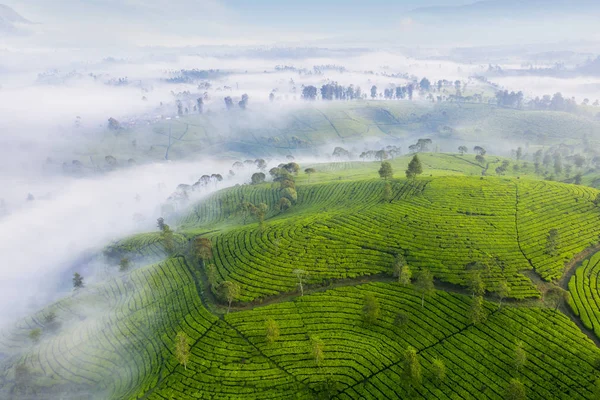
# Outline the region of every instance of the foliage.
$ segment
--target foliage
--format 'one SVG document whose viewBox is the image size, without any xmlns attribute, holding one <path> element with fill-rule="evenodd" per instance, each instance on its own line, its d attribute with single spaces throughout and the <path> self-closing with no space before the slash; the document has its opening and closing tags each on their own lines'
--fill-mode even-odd
<svg viewBox="0 0 600 400">
<path fill-rule="evenodd" d="M 434 287 L 433 276 L 429 269 L 421 269 L 417 274 L 415 282 L 415 286 L 421 294 L 421 304 L 424 308 L 424 301 L 426 296 L 428 296 L 434 292 Z"/>
<path fill-rule="evenodd" d="M 423 170 L 421 162 L 417 155 L 414 155 L 410 162 L 406 171 L 406 177 L 409 179 L 413 179 L 417 177 L 419 175 L 423 173 Z"/>
<path fill-rule="evenodd" d="M 268 319 L 265 324 L 265 334 L 267 342 L 267 343 L 272 344 L 277 341 L 280 335 L 280 331 L 279 326 L 276 321 L 272 319 Z"/>
<path fill-rule="evenodd" d="M 380 177 L 385 180 L 390 179 L 393 177 L 393 170 L 391 164 L 387 161 L 383 161 L 380 168 L 378 172 Z"/>
<path fill-rule="evenodd" d="M 72 279 L 74 289 L 77 290 L 82 288 L 85 286 L 84 283 L 84 279 L 79 273 L 75 272 Z"/>
<path fill-rule="evenodd" d="M 442 359 L 436 357 L 433 361 L 432 366 L 432 371 L 434 378 L 435 381 L 438 386 L 443 383 L 446 379 L 446 367 Z"/>
<path fill-rule="evenodd" d="M 324 350 L 325 352 L 325 346 L 323 341 L 317 336 L 310 336 L 310 351 L 316 365 L 319 366 L 323 361 L 325 357 Z"/>
<path fill-rule="evenodd" d="M 419 359 L 416 351 L 413 347 L 409 346 L 404 353 L 403 368 L 403 381 L 409 390 L 420 387 L 422 382 L 421 367 Z"/>
<path fill-rule="evenodd" d="M 368 324 L 375 324 L 381 315 L 381 310 L 379 302 L 374 295 L 369 293 L 365 297 L 363 309 L 363 317 L 364 321 Z"/>
<path fill-rule="evenodd" d="M 175 340 L 176 344 L 175 352 L 175 356 L 179 364 L 185 366 L 183 368 L 187 370 L 187 365 L 189 361 L 190 355 L 190 348 L 189 337 L 183 332 L 178 332 Z"/>
<path fill-rule="evenodd" d="M 219 290 L 222 297 L 226 300 L 228 304 L 228 308 L 227 312 L 229 314 L 232 302 L 238 299 L 242 290 L 237 282 L 225 281 L 220 284 Z"/>
<path fill-rule="evenodd" d="M 527 398 L 525 386 L 521 382 L 519 379 L 514 378 L 510 380 L 508 385 L 505 391 L 504 400 L 526 400 Z"/>
</svg>

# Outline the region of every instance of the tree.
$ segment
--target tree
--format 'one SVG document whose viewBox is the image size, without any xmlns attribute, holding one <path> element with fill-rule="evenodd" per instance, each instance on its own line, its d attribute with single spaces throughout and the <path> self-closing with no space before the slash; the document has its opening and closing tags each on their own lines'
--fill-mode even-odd
<svg viewBox="0 0 600 400">
<path fill-rule="evenodd" d="M 368 324 L 373 324 L 379 319 L 381 315 L 381 311 L 380 306 L 378 301 L 374 295 L 370 293 L 367 293 L 364 300 L 363 313 L 363 317 L 364 321 Z"/>
<path fill-rule="evenodd" d="M 165 250 L 168 255 L 172 255 L 175 252 L 174 234 L 173 232 L 167 224 L 164 224 L 163 231 L 162 229 L 161 236 L 163 246 Z"/>
<path fill-rule="evenodd" d="M 460 146 L 459 145 L 458 150 L 461 156 L 462 155 L 463 155 L 467 153 L 468 152 L 468 148 L 465 146 Z"/>
<path fill-rule="evenodd" d="M 187 364 L 189 360 L 190 354 L 190 345 L 188 336 L 184 332 L 180 331 L 176 336 L 176 341 L 175 339 L 176 344 L 175 353 L 176 358 L 179 364 L 184 366 L 184 369 L 187 370 Z"/>
<path fill-rule="evenodd" d="M 480 270 L 473 270 L 475 271 L 470 271 L 468 279 L 468 286 L 471 292 L 473 297 L 478 296 L 483 296 L 485 292 L 485 284 L 482 278 Z"/>
<path fill-rule="evenodd" d="M 254 173 L 251 178 L 251 182 L 253 185 L 260 184 L 265 182 L 266 176 L 265 174 L 261 172 L 256 172 L 258 173 Z"/>
<path fill-rule="evenodd" d="M 595 206 L 600 206 L 600 193 L 598 193 L 595 198 L 593 202 Z"/>
<path fill-rule="evenodd" d="M 479 155 L 484 156 L 486 155 L 486 151 L 483 147 L 479 146 L 474 146 L 473 150 L 474 150 L 475 153 Z"/>
<path fill-rule="evenodd" d="M 242 109 L 246 109 L 249 100 L 249 96 L 247 94 L 243 94 L 241 99 L 242 100 L 238 102 L 239 107 Z"/>
<path fill-rule="evenodd" d="M 283 197 L 284 197 L 290 200 L 291 204 L 295 204 L 297 200 L 297 193 L 295 189 L 291 187 L 287 187 L 287 188 L 282 189 L 281 193 Z"/>
<path fill-rule="evenodd" d="M 380 168 L 378 172 L 380 177 L 386 180 L 392 178 L 393 176 L 393 170 L 391 164 L 387 161 L 383 161 Z"/>
<path fill-rule="evenodd" d="M 515 344 L 515 348 L 513 361 L 513 365 L 516 371 L 519 372 L 523 369 L 527 360 L 527 354 L 523 346 L 524 346 L 522 341 L 517 341 Z"/>
<path fill-rule="evenodd" d="M 196 237 L 193 241 L 193 252 L 197 259 L 202 261 L 205 263 L 213 257 L 212 248 L 212 241 L 205 237 Z"/>
<path fill-rule="evenodd" d="M 421 294 L 422 298 L 422 307 L 424 307 L 424 302 L 425 296 L 427 296 L 434 292 L 434 287 L 433 276 L 429 269 L 422 269 L 417 274 L 415 282 L 415 286 Z"/>
<path fill-rule="evenodd" d="M 476 325 L 482 322 L 487 318 L 483 304 L 483 296 L 476 296 L 471 303 L 471 307 L 469 313 L 469 319 L 472 324 Z"/>
<path fill-rule="evenodd" d="M 559 243 L 559 235 L 558 230 L 554 228 L 549 230 L 547 237 L 546 248 L 546 252 L 548 255 L 555 256 L 557 251 L 558 241 Z"/>
<path fill-rule="evenodd" d="M 502 279 L 499 283 L 497 294 L 500 300 L 498 309 L 502 308 L 502 303 L 504 299 L 510 295 L 510 288 L 506 280 L 507 279 Z"/>
<path fill-rule="evenodd" d="M 265 331 L 266 339 L 268 344 L 273 344 L 279 338 L 280 334 L 280 330 L 278 325 L 277 322 L 272 319 L 268 319 L 265 323 Z"/>
<path fill-rule="evenodd" d="M 255 216 L 256 217 L 260 227 L 262 227 L 264 222 L 265 217 L 268 210 L 268 205 L 264 203 L 261 203 L 253 209 L 253 212 Z"/>
<path fill-rule="evenodd" d="M 417 155 L 414 155 L 408 166 L 408 168 L 406 171 L 406 177 L 409 179 L 413 179 L 418 175 L 422 174 L 423 172 L 422 165 Z"/>
<path fill-rule="evenodd" d="M 275 95 L 272 91 L 269 95 L 269 100 L 270 102 L 274 102 L 275 98 Z"/>
<path fill-rule="evenodd" d="M 431 87 L 431 85 L 430 81 L 426 78 L 425 77 L 420 81 L 419 85 L 422 90 L 426 91 L 430 91 Z"/>
<path fill-rule="evenodd" d="M 42 330 L 39 328 L 35 328 L 29 332 L 29 337 L 33 342 L 37 344 L 40 340 L 42 334 Z"/>
<path fill-rule="evenodd" d="M 121 129 L 121 125 L 119 121 L 112 117 L 108 119 L 108 128 L 111 130 L 117 130 Z"/>
<path fill-rule="evenodd" d="M 281 198 L 280 199 L 278 205 L 280 213 L 281 212 L 283 212 L 292 207 L 292 203 L 291 202 L 288 198 L 283 197 Z"/>
<path fill-rule="evenodd" d="M 303 281 L 306 276 L 307 276 L 307 272 L 305 270 L 299 269 L 295 269 L 294 268 L 293 273 L 296 277 L 298 280 L 298 288 L 299 286 L 301 292 L 301 296 L 303 296 L 304 292 L 303 291 Z"/>
<path fill-rule="evenodd" d="M 521 383 L 519 379 L 514 378 L 510 380 L 505 392 L 504 399 L 507 400 L 526 400 L 527 398 L 525 386 Z"/>
<path fill-rule="evenodd" d="M 202 97 L 201 97 L 197 99 L 197 109 L 199 113 L 200 114 L 204 113 L 203 112 L 204 101 Z"/>
<path fill-rule="evenodd" d="M 229 110 L 233 108 L 233 101 L 231 97 L 230 96 L 226 96 L 224 99 L 225 105 L 228 111 Z"/>
<path fill-rule="evenodd" d="M 164 218 L 161 217 L 157 219 L 157 226 L 161 232 L 162 230 L 163 232 L 165 225 L 166 227 L 165 221 L 164 223 Z"/>
<path fill-rule="evenodd" d="M 382 200 L 385 202 L 390 202 L 392 199 L 393 194 L 392 191 L 392 187 L 390 183 L 388 182 L 386 182 L 384 186 L 382 197 Z"/>
<path fill-rule="evenodd" d="M 482 165 L 485 164 L 485 157 L 479 154 L 475 156 L 475 158 L 478 163 Z"/>
<path fill-rule="evenodd" d="M 120 272 L 124 272 L 128 270 L 129 269 L 131 265 L 131 261 L 126 257 L 122 257 L 119 263 L 119 270 Z"/>
<path fill-rule="evenodd" d="M 311 85 L 312 86 L 305 86 L 302 91 L 302 95 L 303 99 L 311 101 L 315 100 L 317 95 L 317 89 L 316 87 Z"/>
<path fill-rule="evenodd" d="M 559 307 L 563 304 L 564 301 L 568 299 L 569 292 L 565 290 L 558 286 L 553 286 L 547 290 L 543 299 L 553 307 L 555 312 L 557 311 Z"/>
<path fill-rule="evenodd" d="M 238 298 L 240 294 L 241 290 L 239 285 L 235 282 L 229 281 L 225 281 L 221 283 L 220 288 L 221 293 L 228 303 L 228 308 L 227 313 L 229 313 L 232 302 Z"/>
<path fill-rule="evenodd" d="M 315 362 L 318 367 L 324 359 L 324 354 L 325 346 L 323 341 L 318 337 L 314 335 L 310 337 L 310 348 L 312 356 Z"/>
<path fill-rule="evenodd" d="M 310 183 L 311 175 L 315 173 L 316 173 L 316 169 L 312 168 L 306 168 L 304 172 L 308 175 L 309 179 L 309 183 Z"/>
<path fill-rule="evenodd" d="M 74 289 L 76 290 L 80 289 L 84 287 L 84 279 L 79 273 L 75 272 L 72 279 Z"/>
<path fill-rule="evenodd" d="M 404 382 L 406 385 L 408 390 L 410 391 L 415 388 L 420 387 L 422 380 L 421 371 L 421 367 L 419 359 L 416 351 L 413 347 L 409 346 L 404 353 L 402 377 Z"/>
<path fill-rule="evenodd" d="M 377 97 L 377 87 L 374 85 L 373 85 L 370 90 L 371 98 L 374 99 Z"/>
<path fill-rule="evenodd" d="M 402 254 L 397 254 L 395 258 L 394 269 L 394 276 L 398 277 L 398 281 L 401 285 L 406 286 L 411 283 L 412 273 L 409 266 L 408 266 L 404 257 Z"/>
<path fill-rule="evenodd" d="M 432 367 L 432 371 L 434 379 L 436 384 L 439 385 L 445 381 L 446 377 L 446 367 L 443 361 L 444 360 L 438 359 L 440 358 L 436 358 L 433 360 Z"/>
<path fill-rule="evenodd" d="M 516 151 L 516 157 L 517 161 L 520 161 L 522 159 L 523 155 L 523 151 L 522 147 L 518 147 Z"/>
</svg>

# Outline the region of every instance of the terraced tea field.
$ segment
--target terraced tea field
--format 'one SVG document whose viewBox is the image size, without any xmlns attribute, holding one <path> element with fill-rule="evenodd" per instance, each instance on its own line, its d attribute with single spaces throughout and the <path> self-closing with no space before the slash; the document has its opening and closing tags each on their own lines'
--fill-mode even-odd
<svg viewBox="0 0 600 400">
<path fill-rule="evenodd" d="M 600 338 L 600 287 L 598 284 L 598 275 L 600 271 L 600 253 L 597 253 L 589 259 L 584 261 L 581 267 L 576 270 L 574 276 L 572 276 L 568 284 L 569 291 L 571 295 L 569 304 L 576 315 L 580 317 L 585 327 L 593 331 L 598 338 Z"/>
<path fill-rule="evenodd" d="M 214 262 L 221 278 L 239 282 L 243 289 L 242 300 L 247 301 L 263 298 L 294 290 L 297 283 L 292 270 L 300 268 L 308 273 L 310 283 L 391 272 L 395 254 L 402 254 L 413 269 L 430 268 L 438 280 L 465 285 L 469 272 L 469 265 L 478 261 L 488 266 L 485 278 L 489 291 L 496 291 L 500 280 L 507 280 L 514 298 L 538 297 L 538 291 L 523 271 L 534 269 L 544 280 L 555 280 L 562 276 L 565 262 L 589 246 L 598 243 L 600 212 L 593 203 L 596 193 L 594 189 L 542 181 L 518 180 L 488 177 L 433 177 L 413 181 L 393 180 L 393 199 L 384 203 L 381 198 L 384 182 L 376 180 L 325 183 L 298 187 L 298 202 L 293 212 L 280 215 L 273 210 L 267 224 L 261 230 L 252 222 L 209 234 L 215 249 Z M 272 211 L 277 200 L 277 190 L 266 185 L 260 188 L 236 188 L 216 196 L 199 206 L 183 220 L 185 226 L 199 232 L 223 221 L 239 221 L 239 217 L 222 205 L 243 201 L 269 204 Z M 552 228 L 557 230 L 559 238 L 555 251 L 547 252 L 547 235 Z"/>
<path fill-rule="evenodd" d="M 132 268 L 84 288 L 25 319 L 0 336 L 0 398 L 73 399 L 380 399 L 384 398 L 505 399 L 515 377 L 522 383 L 529 399 L 596 399 L 600 382 L 600 348 L 568 316 L 541 303 L 540 280 L 557 281 L 564 275 L 565 264 L 586 249 L 599 244 L 600 210 L 594 203 L 596 189 L 526 178 L 479 176 L 481 171 L 467 156 L 425 154 L 426 174 L 416 179 L 377 180 L 374 163 L 326 165 L 312 177 L 296 177 L 297 203 L 282 213 L 275 207 L 281 196 L 278 184 L 243 185 L 220 191 L 195 205 L 177 221 L 169 221 L 175 230 L 173 256 L 168 258 L 161 233 L 145 233 L 113 242 L 104 253 L 112 260 L 127 257 L 134 261 Z M 596 278 L 600 255 L 595 255 L 576 271 L 569 284 L 572 307 L 588 329 L 599 332 Z M 403 255 L 413 274 L 412 284 L 398 284 L 391 275 L 398 255 Z M 241 202 L 268 204 L 264 225 L 238 208 Z M 188 242 L 199 237 L 210 239 L 213 254 L 200 262 Z M 436 289 L 426 294 L 419 289 L 417 274 L 426 268 L 434 274 Z M 231 313 L 220 293 L 223 280 L 240 286 L 240 293 L 232 297 Z M 467 287 L 476 269 L 485 283 L 484 298 L 475 297 Z M 417 360 L 420 372 L 418 382 L 407 386 L 410 354 Z M 185 362 L 181 361 L 180 336 L 189 347 Z M 301 293 L 298 289 L 298 269 L 305 275 Z M 384 186 L 391 184 L 391 195 L 383 200 Z M 398 171 L 406 158 L 392 160 Z M 505 282 L 511 292 L 499 295 Z"/>
</svg>

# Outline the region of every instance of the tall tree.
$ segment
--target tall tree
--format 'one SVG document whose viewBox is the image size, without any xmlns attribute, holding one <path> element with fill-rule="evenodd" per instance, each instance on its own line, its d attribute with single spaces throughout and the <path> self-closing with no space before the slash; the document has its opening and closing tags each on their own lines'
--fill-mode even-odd
<svg viewBox="0 0 600 400">
<path fill-rule="evenodd" d="M 446 377 L 446 368 L 445 364 L 442 359 L 436 358 L 433 361 L 432 366 L 432 370 L 434 378 L 436 384 L 439 385 L 445 381 Z"/>
<path fill-rule="evenodd" d="M 249 97 L 247 94 L 243 94 L 241 99 L 242 100 L 238 102 L 239 107 L 242 109 L 246 109 L 248 104 L 249 98 Z"/>
<path fill-rule="evenodd" d="M 546 252 L 548 255 L 555 256 L 557 252 L 557 249 L 559 241 L 559 234 L 558 230 L 553 228 L 549 230 L 547 237 L 546 246 Z"/>
<path fill-rule="evenodd" d="M 502 308 L 502 303 L 504 299 L 508 297 L 510 294 L 510 288 L 506 280 L 507 279 L 501 279 L 498 287 L 497 294 L 500 300 L 498 309 Z"/>
<path fill-rule="evenodd" d="M 184 369 L 187 370 L 187 364 L 189 360 L 190 354 L 190 345 L 188 336 L 182 331 L 177 333 L 175 343 L 176 346 L 175 351 L 175 355 L 177 360 L 179 364 L 184 366 Z"/>
<path fill-rule="evenodd" d="M 307 273 L 305 270 L 299 269 L 295 269 L 294 268 L 293 273 L 296 277 L 298 280 L 298 288 L 299 286 L 301 292 L 301 296 L 303 296 L 304 292 L 303 293 L 304 281 L 305 277 L 306 279 Z"/>
<path fill-rule="evenodd" d="M 477 296 L 473 298 L 469 312 L 469 319 L 472 324 L 476 325 L 486 320 L 487 316 L 483 305 L 484 301 L 482 296 Z"/>
<path fill-rule="evenodd" d="M 272 319 L 268 319 L 265 323 L 265 334 L 267 342 L 267 343 L 272 344 L 276 341 L 277 341 L 280 335 L 280 331 L 279 326 L 276 321 Z"/>
<path fill-rule="evenodd" d="M 458 150 L 461 156 L 462 155 L 463 155 L 467 153 L 468 152 L 468 148 L 465 146 L 460 146 L 459 145 Z"/>
<path fill-rule="evenodd" d="M 524 348 L 524 345 L 522 341 L 517 341 L 515 344 L 514 356 L 513 361 L 513 365 L 515 369 L 517 372 L 521 372 L 525 365 L 527 360 L 527 354 Z"/>
<path fill-rule="evenodd" d="M 378 320 L 381 315 L 381 311 L 378 299 L 372 293 L 368 293 L 365 297 L 364 301 L 363 312 L 363 317 L 364 321 L 368 324 L 374 324 Z"/>
<path fill-rule="evenodd" d="M 555 313 L 558 309 L 569 296 L 569 292 L 565 290 L 558 286 L 553 285 L 550 289 L 547 290 L 544 296 L 544 300 L 551 306 L 554 307 Z"/>
<path fill-rule="evenodd" d="M 526 400 L 527 396 L 525 386 L 521 383 L 519 379 L 514 378 L 510 380 L 505 392 L 504 397 L 505 400 Z"/>
<path fill-rule="evenodd" d="M 72 279 L 74 289 L 76 290 L 80 289 L 84 287 L 84 279 L 79 273 L 75 272 Z"/>
<path fill-rule="evenodd" d="M 415 286 L 421 294 L 422 298 L 422 307 L 424 307 L 424 301 L 425 297 L 433 293 L 434 291 L 434 287 L 433 276 L 429 269 L 421 269 L 417 274 L 415 282 Z"/>
<path fill-rule="evenodd" d="M 316 169 L 314 168 L 306 168 L 304 172 L 308 175 L 309 179 L 308 180 L 310 184 L 311 176 L 312 174 L 316 173 Z"/>
<path fill-rule="evenodd" d="M 408 390 L 410 391 L 421 386 L 422 380 L 421 367 L 419 359 L 416 351 L 413 347 L 409 346 L 404 353 L 402 377 L 405 384 Z"/>
<path fill-rule="evenodd" d="M 383 179 L 388 180 L 386 179 L 391 179 L 393 176 L 393 170 L 391 164 L 387 161 L 383 161 L 379 170 L 379 176 Z"/>
<path fill-rule="evenodd" d="M 469 272 L 468 277 L 468 286 L 471 292 L 473 297 L 478 296 L 483 296 L 485 292 L 486 288 L 485 287 L 485 283 L 482 278 L 481 271 L 479 270 L 474 270 Z"/>
<path fill-rule="evenodd" d="M 227 315 L 230 311 L 232 302 L 239 298 L 241 292 L 240 285 L 235 282 L 229 281 L 225 281 L 221 283 L 220 288 L 221 293 L 228 303 Z"/>
<path fill-rule="evenodd" d="M 423 173 L 423 170 L 421 162 L 418 157 L 419 156 L 415 154 L 410 162 L 406 171 L 406 177 L 410 179 L 413 179 L 417 176 Z"/>
<path fill-rule="evenodd" d="M 164 224 L 163 229 L 161 233 L 161 237 L 163 245 L 165 251 L 169 256 L 173 254 L 175 251 L 174 233 L 173 232 L 167 224 Z"/>
<path fill-rule="evenodd" d="M 224 99 L 225 105 L 227 110 L 228 110 L 232 109 L 234 105 L 233 104 L 233 100 L 230 96 L 226 96 Z"/>
<path fill-rule="evenodd" d="M 386 182 L 384 186 L 383 192 L 382 195 L 382 200 L 385 202 L 390 202 L 392 199 L 393 194 L 392 191 L 392 187 L 390 183 L 388 182 Z"/>
<path fill-rule="evenodd" d="M 314 335 L 310 337 L 310 350 L 313 358 L 317 366 L 321 364 L 324 359 L 324 355 L 325 347 L 324 342 L 318 337 Z"/>
<path fill-rule="evenodd" d="M 373 98 L 374 100 L 377 96 L 377 88 L 374 84 L 371 88 L 370 92 L 372 100 Z"/>
<path fill-rule="evenodd" d="M 213 257 L 212 248 L 212 244 L 211 240 L 205 237 L 196 237 L 193 241 L 193 252 L 196 258 L 200 261 L 205 263 Z"/>
<path fill-rule="evenodd" d="M 119 270 L 120 272 L 124 272 L 128 270 L 129 269 L 131 264 L 130 259 L 126 257 L 122 257 L 119 263 Z"/>
</svg>

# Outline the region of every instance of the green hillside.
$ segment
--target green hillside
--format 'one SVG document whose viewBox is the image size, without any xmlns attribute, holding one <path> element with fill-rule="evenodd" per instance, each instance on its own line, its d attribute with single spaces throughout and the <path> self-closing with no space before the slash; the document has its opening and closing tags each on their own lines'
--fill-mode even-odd
<svg viewBox="0 0 600 400">
<path fill-rule="evenodd" d="M 374 398 L 504 399 L 514 377 L 523 384 L 529 399 L 594 399 L 598 391 L 600 352 L 590 330 L 596 328 L 594 300 L 596 256 L 571 278 L 572 306 L 585 324 L 583 332 L 561 307 L 557 311 L 547 295 L 575 260 L 598 246 L 600 235 L 600 209 L 594 204 L 598 191 L 588 187 L 542 180 L 528 167 L 499 176 L 482 176 L 483 168 L 470 155 L 422 154 L 424 174 L 413 180 L 401 178 L 409 159 L 403 156 L 391 161 L 397 179 L 378 179 L 379 162 L 315 164 L 316 173 L 294 176 L 297 198 L 289 210 L 280 211 L 278 205 L 283 194 L 279 182 L 237 186 L 219 191 L 166 220 L 176 232 L 167 247 L 164 232 L 147 232 L 109 244 L 103 253 L 115 269 L 111 278 L 80 290 L 21 322 L 0 336 L 0 398 L 83 399 L 211 399 Z M 412 272 L 412 283 L 400 284 L 394 274 L 394 264 L 403 258 Z M 247 203 L 268 205 L 263 223 L 239 205 Z M 419 382 L 407 378 L 409 354 L 415 357 L 421 370 Z M 199 259 L 193 249 L 199 237 L 211 244 L 212 254 Z M 183 337 L 191 350 L 185 364 L 177 358 L 179 337 Z M 239 285 L 230 312 L 223 288 Z M 422 281 L 426 269 L 435 276 L 435 290 L 427 290 Z M 130 270 L 118 272 L 121 257 L 132 260 Z M 503 159 L 487 156 L 489 164 L 500 165 Z M 473 287 L 474 276 L 480 276 L 483 286 Z"/>
<path fill-rule="evenodd" d="M 503 108 L 490 104 L 448 103 L 432 104 L 404 101 L 357 101 L 353 102 L 319 102 L 283 109 L 276 104 L 225 113 L 190 114 L 168 120 L 164 119 L 148 123 L 139 123 L 118 131 L 108 130 L 77 156 L 86 164 L 92 160 L 96 166 L 102 166 L 106 155 L 112 155 L 123 163 L 132 158 L 139 162 L 189 159 L 204 155 L 218 155 L 223 158 L 244 158 L 271 157 L 291 154 L 314 154 L 315 149 L 333 142 L 351 147 L 355 144 L 362 147 L 365 140 L 410 141 L 417 137 L 430 136 L 446 151 L 454 151 L 457 140 L 471 146 L 485 142 L 504 147 L 502 143 L 511 142 L 517 145 L 548 146 L 564 142 L 568 144 L 580 143 L 585 135 L 596 145 L 600 136 L 600 122 L 587 116 L 560 112 L 530 111 Z"/>
</svg>

